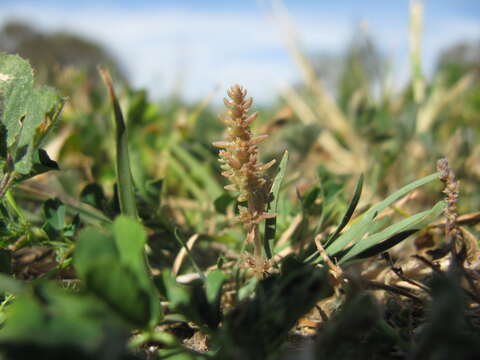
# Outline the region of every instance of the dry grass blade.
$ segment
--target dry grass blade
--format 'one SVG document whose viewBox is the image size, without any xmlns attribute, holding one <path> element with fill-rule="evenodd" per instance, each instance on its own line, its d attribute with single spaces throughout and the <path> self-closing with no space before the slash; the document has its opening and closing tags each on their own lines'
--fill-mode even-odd
<svg viewBox="0 0 480 360">
<path fill-rule="evenodd" d="M 184 247 L 181 248 L 176 257 L 173 264 L 172 271 L 173 276 L 177 276 L 180 269 L 187 255 L 187 248 L 190 252 L 199 237 L 199 234 L 193 234 L 188 240 Z"/>
<path fill-rule="evenodd" d="M 421 63 L 421 37 L 423 21 L 423 6 L 421 2 L 416 0 L 412 0 L 410 6 L 410 31 L 409 35 L 410 57 L 412 77 L 414 98 L 417 103 L 422 103 L 425 97 L 425 91 L 426 87 L 422 72 Z"/>
<path fill-rule="evenodd" d="M 309 59 L 303 52 L 297 34 L 285 8 L 280 1 L 275 1 L 272 7 L 273 16 L 277 21 L 283 31 L 283 37 L 286 42 L 286 46 L 301 71 L 306 86 L 312 91 L 316 98 L 317 106 L 316 110 L 322 121 L 322 125 L 328 129 L 341 135 L 351 148 L 357 157 L 357 163 L 356 168 L 362 173 L 365 166 L 363 154 L 365 153 L 365 145 L 336 103 L 327 91 L 317 75 Z"/>
<path fill-rule="evenodd" d="M 445 89 L 443 85 L 439 82 L 434 86 L 432 94 L 419 110 L 417 117 L 417 132 L 420 133 L 427 131 L 431 128 L 435 121 L 435 120 L 444 108 L 453 103 L 474 83 L 476 76 L 474 73 L 468 73 L 461 78 L 449 89 Z"/>
</svg>

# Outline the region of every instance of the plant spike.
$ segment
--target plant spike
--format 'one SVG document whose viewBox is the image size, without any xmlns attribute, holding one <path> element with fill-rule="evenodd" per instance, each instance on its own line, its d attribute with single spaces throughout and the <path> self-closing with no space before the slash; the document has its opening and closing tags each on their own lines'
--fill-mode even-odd
<svg viewBox="0 0 480 360">
<path fill-rule="evenodd" d="M 224 188 L 238 193 L 238 202 L 246 202 L 247 206 L 239 206 L 240 220 L 247 230 L 247 242 L 253 243 L 254 249 L 254 256 L 247 259 L 248 265 L 252 267 L 256 275 L 261 278 L 269 267 L 269 263 L 262 253 L 262 244 L 259 231 L 259 223 L 264 220 L 275 216 L 265 212 L 271 183 L 263 173 L 274 164 L 275 160 L 262 164 L 258 162 L 258 151 L 257 144 L 265 140 L 268 135 L 253 136 L 250 125 L 257 117 L 259 113 L 247 114 L 253 102 L 252 98 L 246 98 L 247 91 L 239 85 L 233 85 L 227 92 L 230 99 L 223 98 L 228 111 L 219 118 L 227 125 L 227 141 L 214 142 L 213 145 L 221 149 L 219 155 L 223 176 L 227 177 L 231 183 Z"/>
</svg>

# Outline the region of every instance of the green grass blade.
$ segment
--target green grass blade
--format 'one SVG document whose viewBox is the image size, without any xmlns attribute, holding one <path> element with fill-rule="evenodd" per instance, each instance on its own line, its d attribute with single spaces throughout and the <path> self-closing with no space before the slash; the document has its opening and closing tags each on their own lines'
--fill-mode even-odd
<svg viewBox="0 0 480 360">
<path fill-rule="evenodd" d="M 364 176 L 362 174 L 357 182 L 352 199 L 346 212 L 340 223 L 335 231 L 331 237 L 327 240 L 326 248 L 331 243 L 337 239 L 341 231 L 343 230 L 350 220 L 357 206 L 360 199 L 363 187 Z"/>
<path fill-rule="evenodd" d="M 396 223 L 379 232 L 357 242 L 343 258 L 338 262 L 341 264 L 370 248 L 401 232 L 416 229 L 421 229 L 427 225 L 442 213 L 446 205 L 445 201 L 439 201 L 434 207 L 430 209 L 411 216 Z"/>
<path fill-rule="evenodd" d="M 114 115 L 116 127 L 116 171 L 119 196 L 120 208 L 122 213 L 133 218 L 138 218 L 133 181 L 130 164 L 128 148 L 128 139 L 127 130 L 122 111 L 118 102 L 113 86 L 113 83 L 109 71 L 99 67 L 99 71 L 108 89 L 110 97 L 114 110 Z"/>
<path fill-rule="evenodd" d="M 375 256 L 386 251 L 407 238 L 420 230 L 421 229 L 412 229 L 410 230 L 406 230 L 398 233 L 381 242 L 380 242 L 361 252 L 351 259 L 365 259 L 370 257 Z M 339 257 L 341 258 L 347 254 L 350 249 L 347 250 L 343 256 Z"/>
<path fill-rule="evenodd" d="M 333 255 L 342 250 L 347 245 L 357 239 L 361 239 L 369 230 L 377 214 L 382 211 L 413 190 L 421 186 L 438 179 L 439 173 L 435 173 L 415 181 L 405 186 L 392 194 L 382 201 L 371 207 L 362 217 L 359 221 L 352 225 L 350 229 L 344 233 L 334 242 L 329 246 L 326 250 L 329 255 Z"/>
<path fill-rule="evenodd" d="M 278 168 L 278 172 L 274 179 L 271 190 L 271 194 L 273 197 L 272 201 L 268 204 L 267 209 L 270 212 L 276 213 L 277 209 L 278 202 L 278 198 L 282 182 L 286 172 L 288 161 L 289 155 L 288 151 L 285 151 L 281 161 Z M 271 242 L 273 242 L 275 238 L 276 228 L 276 217 L 270 218 L 265 220 L 264 244 L 264 248 L 267 258 L 272 258 Z"/>
<path fill-rule="evenodd" d="M 354 194 L 350 202 L 349 206 L 335 232 L 328 238 L 324 246 L 327 247 L 331 245 L 338 237 L 340 233 L 349 222 L 357 206 L 362 193 L 364 176 L 362 174 L 357 182 L 354 192 Z M 316 262 L 322 261 L 322 257 L 318 255 L 320 254 L 316 251 L 306 258 L 304 262 L 311 262 L 315 257 L 319 257 Z"/>
</svg>

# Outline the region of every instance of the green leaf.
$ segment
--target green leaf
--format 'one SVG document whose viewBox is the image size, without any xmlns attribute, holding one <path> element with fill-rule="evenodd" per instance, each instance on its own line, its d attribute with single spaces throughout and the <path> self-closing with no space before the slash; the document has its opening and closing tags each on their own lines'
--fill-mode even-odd
<svg viewBox="0 0 480 360">
<path fill-rule="evenodd" d="M 289 155 L 288 151 L 285 151 L 281 161 L 279 165 L 277 174 L 274 179 L 270 193 L 272 198 L 267 207 L 267 211 L 276 214 L 277 211 L 278 201 L 280 190 L 287 168 Z M 276 228 L 276 217 L 272 218 L 266 219 L 265 224 L 264 247 L 267 258 L 272 258 L 271 243 L 275 240 Z"/>
<path fill-rule="evenodd" d="M 142 286 L 150 287 L 150 280 L 147 272 L 144 253 L 144 248 L 147 238 L 144 228 L 137 221 L 125 216 L 120 216 L 113 222 L 113 232 L 115 241 L 119 256 L 120 262 L 125 265 L 133 271 L 141 282 L 142 282 Z"/>
<path fill-rule="evenodd" d="M 398 233 L 392 236 L 387 239 L 372 246 L 361 252 L 352 259 L 362 259 L 372 257 L 384 252 L 393 247 L 399 243 L 420 230 L 421 229 L 413 229 L 409 230 L 406 230 Z"/>
<path fill-rule="evenodd" d="M 48 199 L 44 204 L 43 209 L 46 220 L 47 223 L 56 230 L 60 231 L 65 228 L 66 224 L 65 222 L 66 206 L 58 199 Z"/>
<path fill-rule="evenodd" d="M 1 122 L 7 131 L 7 137 L 6 146 L 9 147 L 13 145 L 20 132 L 22 125 L 21 121 L 26 115 L 26 105 L 29 101 L 33 86 L 33 71 L 29 63 L 18 56 L 8 55 L 4 53 L 0 53 L 0 91 L 2 103 Z"/>
<path fill-rule="evenodd" d="M 101 358 L 103 348 L 108 342 L 109 346 L 109 353 L 118 355 L 124 349 L 127 332 L 125 328 L 97 301 L 92 297 L 77 293 L 72 294 L 51 284 L 34 285 L 32 290 L 16 297 L 15 301 L 7 307 L 6 321 L 0 332 L 0 345 L 2 352 L 8 348 L 11 358 L 42 358 L 55 359 L 64 358 L 58 355 L 63 352 L 75 354 L 75 359 L 82 359 Z M 35 348 L 35 356 L 27 350 Z"/>
<path fill-rule="evenodd" d="M 141 327 L 147 327 L 151 318 L 150 294 L 146 291 L 142 289 L 137 278 L 130 268 L 124 265 L 119 263 L 114 259 L 104 259 L 92 265 L 87 272 L 85 281 L 89 289 L 108 304 L 111 308 L 124 318 L 134 325 Z"/>
<path fill-rule="evenodd" d="M 208 274 L 206 282 L 206 293 L 207 299 L 210 304 L 213 304 L 218 301 L 221 294 L 221 289 L 223 284 L 226 279 L 226 276 L 221 270 L 215 269 Z"/>
<path fill-rule="evenodd" d="M 349 222 L 357 206 L 361 196 L 363 186 L 363 182 L 364 178 L 362 173 L 356 185 L 353 196 L 350 202 L 349 206 L 336 230 L 327 242 L 325 246 L 327 246 L 337 238 L 340 233 Z"/>
<path fill-rule="evenodd" d="M 113 87 L 113 83 L 109 71 L 101 68 L 99 70 L 107 87 L 108 87 L 110 97 L 114 110 L 114 114 L 116 129 L 116 170 L 120 207 L 122 213 L 133 218 L 138 218 L 133 180 L 131 171 L 128 147 L 128 139 L 127 130 L 122 111 L 118 101 Z"/>
<path fill-rule="evenodd" d="M 411 216 L 400 221 L 375 234 L 369 236 L 356 242 L 354 246 L 349 251 L 340 261 L 341 264 L 370 248 L 399 233 L 414 229 L 421 229 L 430 223 L 442 213 L 446 205 L 445 201 L 439 201 L 434 207 L 430 209 Z"/>
<path fill-rule="evenodd" d="M 376 215 L 401 198 L 413 190 L 421 186 L 438 179 L 438 172 L 415 181 L 405 186 L 388 197 L 379 203 L 373 206 L 364 214 L 362 216 L 360 220 L 351 226 L 349 230 L 344 233 L 335 241 L 331 245 L 326 248 L 326 252 L 330 255 L 334 255 L 341 250 L 347 245 L 355 240 L 361 239 L 370 229 L 374 220 Z"/>
<path fill-rule="evenodd" d="M 42 149 L 37 150 L 32 156 L 32 166 L 31 171 L 27 174 L 21 176 L 17 176 L 15 179 L 16 182 L 20 182 L 46 172 L 54 170 L 59 170 L 59 166 L 55 161 L 51 159 L 46 151 Z"/>
<path fill-rule="evenodd" d="M 126 318 L 130 322 L 143 327 L 154 327 L 161 316 L 161 310 L 156 291 L 148 272 L 144 255 L 144 248 L 146 241 L 146 233 L 142 226 L 134 219 L 124 216 L 119 216 L 112 225 L 112 234 L 98 232 L 92 228 L 85 229 L 80 235 L 74 257 L 75 266 L 78 276 L 86 282 L 89 289 Z M 125 286 L 121 282 L 121 276 L 125 277 Z M 135 302 L 138 302 L 138 309 L 133 309 Z M 122 301 L 126 304 L 117 303 Z"/>
<path fill-rule="evenodd" d="M 103 191 L 103 189 L 99 184 L 95 183 L 91 183 L 86 185 L 81 192 L 80 197 L 81 201 L 90 205 L 102 211 L 105 211 L 105 207 L 107 200 Z"/>
<path fill-rule="evenodd" d="M 171 306 L 175 308 L 182 305 L 188 305 L 190 301 L 190 295 L 188 291 L 184 285 L 178 284 L 172 275 L 170 271 L 167 270 L 162 272 L 161 279 L 161 291 L 171 304 Z"/>
<path fill-rule="evenodd" d="M 85 279 L 89 270 L 95 263 L 105 261 L 102 259 L 118 259 L 118 251 L 115 243 L 108 234 L 102 233 L 93 228 L 89 227 L 80 232 L 75 250 L 74 257 L 74 262 L 76 273 L 81 279 Z"/>
<path fill-rule="evenodd" d="M 64 102 L 53 89 L 47 88 L 34 89 L 33 71 L 28 62 L 17 56 L 0 53 L 0 132 L 7 136 L 1 140 L 0 148 L 7 150 L 14 162 L 14 171 L 19 174 L 26 175 L 31 173 L 35 157 L 44 139 L 58 118 Z"/>
<path fill-rule="evenodd" d="M 39 129 L 40 125 L 45 122 L 45 118 L 50 119 L 56 117 L 56 108 L 61 100 L 53 89 L 42 88 L 34 90 L 31 94 L 25 110 L 26 114 L 22 122 L 22 126 L 21 131 L 17 139 L 16 146 L 17 150 L 14 156 L 15 166 L 15 170 L 21 174 L 29 174 L 32 168 L 33 162 L 33 157 L 40 144 L 39 138 L 43 135 Z"/>
</svg>

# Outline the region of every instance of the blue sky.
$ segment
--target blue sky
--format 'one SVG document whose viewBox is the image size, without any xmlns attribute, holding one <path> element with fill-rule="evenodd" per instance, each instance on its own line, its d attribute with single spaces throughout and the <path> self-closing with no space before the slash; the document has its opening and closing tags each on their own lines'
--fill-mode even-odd
<svg viewBox="0 0 480 360">
<path fill-rule="evenodd" d="M 189 100 L 202 98 L 218 87 L 222 92 L 230 84 L 238 82 L 248 87 L 253 95 L 262 102 L 274 99 L 284 85 L 298 81 L 300 73 L 285 47 L 280 25 L 273 19 L 269 0 L 248 0 L 236 1 L 204 0 L 162 1 L 142 0 L 132 1 L 120 0 L 100 1 L 84 0 L 79 2 L 46 0 L 3 0 L 0 24 L 13 17 L 27 20 L 47 31 L 66 31 L 75 32 L 104 44 L 121 62 L 135 86 L 148 88 L 154 96 L 167 96 L 177 84 L 181 84 L 180 92 Z M 305 50 L 310 53 L 321 52 L 339 53 L 344 50 L 361 21 L 368 23 L 368 31 L 392 64 L 392 81 L 398 85 L 407 81 L 409 72 L 408 57 L 408 30 L 409 0 L 362 1 L 354 0 L 332 1 L 283 0 Z M 480 0 L 424 0 L 424 33 L 423 59 L 426 72 L 431 74 L 438 52 L 461 39 L 480 40 Z"/>
</svg>

